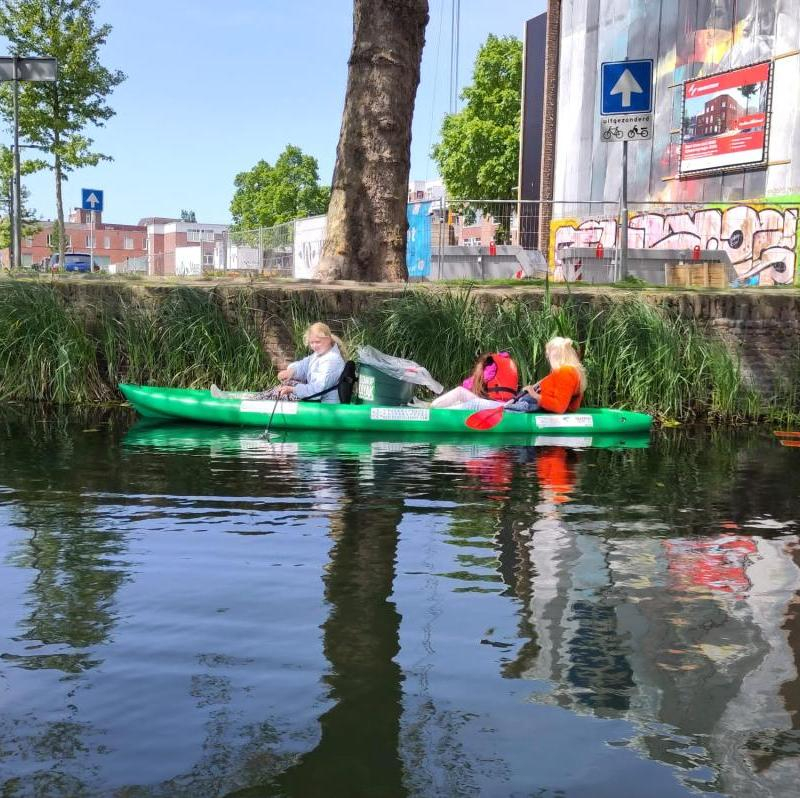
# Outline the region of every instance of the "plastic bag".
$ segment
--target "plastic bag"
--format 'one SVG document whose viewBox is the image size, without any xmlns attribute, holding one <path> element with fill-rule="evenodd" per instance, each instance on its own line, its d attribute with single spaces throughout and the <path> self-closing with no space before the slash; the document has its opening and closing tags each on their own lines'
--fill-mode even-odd
<svg viewBox="0 0 800 798">
<path fill-rule="evenodd" d="M 395 379 L 405 382 L 426 387 L 436 394 L 442 394 L 443 386 L 435 380 L 425 368 L 412 361 L 387 355 L 370 346 L 360 346 L 358 350 L 358 359 L 360 363 L 370 366 Z"/>
</svg>

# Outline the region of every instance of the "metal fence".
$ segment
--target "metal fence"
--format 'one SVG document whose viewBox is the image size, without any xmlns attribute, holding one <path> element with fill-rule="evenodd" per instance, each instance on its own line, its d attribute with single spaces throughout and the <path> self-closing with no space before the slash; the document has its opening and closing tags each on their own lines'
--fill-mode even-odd
<svg viewBox="0 0 800 798">
<path fill-rule="evenodd" d="M 573 280 L 582 277 L 576 264 L 586 263 L 588 250 L 612 281 L 621 277 L 620 247 L 624 216 L 619 202 L 581 201 L 446 200 L 430 199 L 409 203 L 408 262 L 411 280 L 479 279 L 550 276 L 555 279 Z M 725 273 L 739 284 L 765 285 L 794 283 L 797 275 L 799 202 L 791 199 L 716 203 L 629 202 L 626 231 L 632 263 L 648 261 L 640 276 L 648 280 L 668 263 L 674 264 L 700 256 L 725 263 Z M 320 216 L 254 230 L 217 232 L 192 247 L 146 255 L 147 273 L 154 275 L 261 275 L 300 278 L 314 278 L 326 236 L 326 217 Z M 142 259 L 119 270 L 143 271 Z"/>
</svg>

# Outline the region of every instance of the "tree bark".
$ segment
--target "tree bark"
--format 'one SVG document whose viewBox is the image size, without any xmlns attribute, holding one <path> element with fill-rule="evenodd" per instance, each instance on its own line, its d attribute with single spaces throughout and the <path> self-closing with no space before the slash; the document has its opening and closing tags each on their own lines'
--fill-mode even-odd
<svg viewBox="0 0 800 798">
<path fill-rule="evenodd" d="M 349 279 L 364 281 L 387 281 L 406 280 L 406 212 L 410 157 L 411 126 L 428 14 L 428 0 L 354 0 L 354 36 L 348 71 L 348 82 L 328 213 L 327 231 L 318 273 L 322 280 Z"/>
</svg>

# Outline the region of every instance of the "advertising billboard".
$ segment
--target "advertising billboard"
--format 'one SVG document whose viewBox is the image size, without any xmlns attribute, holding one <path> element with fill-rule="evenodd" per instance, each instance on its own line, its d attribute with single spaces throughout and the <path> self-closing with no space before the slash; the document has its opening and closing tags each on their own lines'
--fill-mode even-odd
<svg viewBox="0 0 800 798">
<path fill-rule="evenodd" d="M 726 171 L 766 164 L 767 160 L 771 63 L 767 61 L 685 82 L 680 150 L 680 175 Z"/>
</svg>

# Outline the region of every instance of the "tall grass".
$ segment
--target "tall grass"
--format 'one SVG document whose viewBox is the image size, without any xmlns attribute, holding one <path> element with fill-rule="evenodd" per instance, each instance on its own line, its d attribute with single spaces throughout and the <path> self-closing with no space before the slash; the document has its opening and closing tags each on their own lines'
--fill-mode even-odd
<svg viewBox="0 0 800 798">
<path fill-rule="evenodd" d="M 465 289 L 439 291 L 413 290 L 374 304 L 357 318 L 331 318 L 329 304 L 318 299 L 308 303 L 292 298 L 259 308 L 250 288 L 226 294 L 181 286 L 152 297 L 123 288 L 101 309 L 91 309 L 89 321 L 53 285 L 8 280 L 0 291 L 0 397 L 76 404 L 118 397 L 116 386 L 120 381 L 191 387 L 216 383 L 228 389 L 260 389 L 274 383 L 275 370 L 264 350 L 262 324 L 281 325 L 298 357 L 306 353 L 301 336 L 310 322 L 324 319 L 343 337 L 352 357 L 360 343 L 368 343 L 385 352 L 418 361 L 448 388 L 460 384 L 482 352 L 508 351 L 518 363 L 524 385 L 548 373 L 543 346 L 554 334 L 572 337 L 581 349 L 589 378 L 587 405 L 625 407 L 649 412 L 663 419 L 738 421 L 767 416 L 784 424 L 800 420 L 800 350 L 796 353 L 794 369 L 772 397 L 761 397 L 744 382 L 738 363 L 721 343 L 706 334 L 696 323 L 635 296 L 599 305 L 573 297 L 514 297 L 495 302 Z"/>
<path fill-rule="evenodd" d="M 100 376 L 94 344 L 77 313 L 49 286 L 35 283 L 6 281 L 0 291 L 0 399 L 36 399 L 61 403 L 97 401 L 110 398 L 111 392 Z"/>
<path fill-rule="evenodd" d="M 261 345 L 260 335 L 243 293 L 236 293 L 227 307 L 217 294 L 186 288 L 179 288 L 170 292 L 162 303 L 156 305 L 135 301 L 123 305 L 120 313 L 99 326 L 106 369 L 106 377 L 110 382 L 123 381 L 187 387 L 205 387 L 214 382 L 232 390 L 262 388 L 274 381 L 274 370 Z"/>
<path fill-rule="evenodd" d="M 582 351 L 589 378 L 587 405 L 625 407 L 649 412 L 663 419 L 691 420 L 702 416 L 733 422 L 753 418 L 764 410 L 756 393 L 744 382 L 739 366 L 721 343 L 706 335 L 696 324 L 636 297 L 607 303 L 599 308 L 572 298 L 555 305 L 546 294 L 543 303 L 516 298 L 495 303 L 482 301 L 468 289 L 442 292 L 412 290 L 398 298 L 389 299 L 348 330 L 352 343 L 364 341 L 386 352 L 418 361 L 446 386 L 456 385 L 468 374 L 481 352 L 508 351 L 517 362 L 523 383 L 531 382 L 548 372 L 543 345 L 554 335 L 570 336 Z"/>
</svg>

